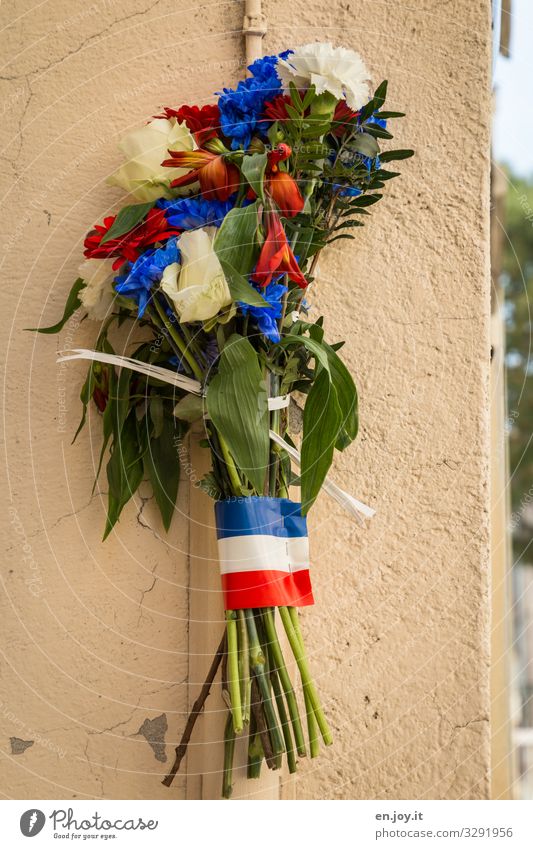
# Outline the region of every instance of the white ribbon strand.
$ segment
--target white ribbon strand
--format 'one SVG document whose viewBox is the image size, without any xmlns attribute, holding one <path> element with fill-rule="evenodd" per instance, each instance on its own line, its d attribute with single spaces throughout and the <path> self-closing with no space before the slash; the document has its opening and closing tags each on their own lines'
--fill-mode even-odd
<svg viewBox="0 0 533 849">
<path fill-rule="evenodd" d="M 198 396 L 202 396 L 202 386 L 198 381 L 165 368 L 147 363 L 125 356 L 109 354 L 86 349 L 73 349 L 68 352 L 61 352 L 56 362 L 64 362 L 72 360 L 87 360 L 100 362 L 128 369 L 156 379 L 184 390 Z M 323 484 L 323 489 L 362 525 L 364 518 L 372 518 L 375 514 L 375 510 L 359 501 L 343 490 L 328 477 Z M 300 453 L 286 442 L 280 435 L 270 430 L 270 438 L 287 452 L 299 469 L 301 464 Z M 268 399 L 268 410 L 275 410 L 288 407 L 290 402 L 290 396 L 286 395 Z"/>
<path fill-rule="evenodd" d="M 359 501 L 343 490 L 327 476 L 323 485 L 324 490 L 348 512 L 355 517 L 361 525 L 363 522 L 363 518 L 372 518 L 375 514 L 375 510 Z M 280 435 L 271 430 L 269 432 L 271 440 L 287 451 L 287 452 L 299 469 L 301 465 L 300 453 L 286 442 Z"/>
</svg>

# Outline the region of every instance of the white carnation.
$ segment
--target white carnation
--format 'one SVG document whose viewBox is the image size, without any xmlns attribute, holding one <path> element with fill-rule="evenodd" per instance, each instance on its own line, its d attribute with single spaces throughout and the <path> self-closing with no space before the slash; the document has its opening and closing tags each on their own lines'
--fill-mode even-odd
<svg viewBox="0 0 533 849">
<path fill-rule="evenodd" d="M 116 273 L 112 270 L 113 259 L 88 259 L 79 266 L 79 276 L 84 280 L 86 285 L 79 291 L 79 299 L 90 319 L 101 321 L 109 315 L 116 293 L 113 288 L 112 283 Z"/>
<path fill-rule="evenodd" d="M 317 94 L 328 92 L 339 99 L 345 98 L 348 107 L 354 110 L 360 109 L 369 99 L 369 73 L 360 55 L 355 52 L 342 47 L 334 47 L 329 43 L 320 43 L 316 42 L 299 47 L 285 60 L 279 59 L 276 68 L 284 88 L 288 90 L 290 81 L 294 82 L 298 89 L 305 89 L 314 84 Z"/>
</svg>

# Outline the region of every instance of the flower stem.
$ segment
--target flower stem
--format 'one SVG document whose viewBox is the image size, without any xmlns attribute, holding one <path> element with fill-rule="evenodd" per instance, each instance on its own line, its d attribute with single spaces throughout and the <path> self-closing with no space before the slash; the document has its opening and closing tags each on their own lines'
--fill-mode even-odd
<svg viewBox="0 0 533 849">
<path fill-rule="evenodd" d="M 277 721 L 273 706 L 270 688 L 265 672 L 266 659 L 259 640 L 253 610 L 245 609 L 245 614 L 249 638 L 250 652 L 250 662 L 262 701 L 262 706 L 272 744 L 273 756 L 281 755 L 284 751 L 284 742 Z"/>
<path fill-rule="evenodd" d="M 241 483 L 235 463 L 231 455 L 227 443 L 218 431 L 218 438 L 221 451 L 226 467 L 232 488 L 234 490 L 233 494 L 239 496 L 242 494 L 241 489 Z"/>
<path fill-rule="evenodd" d="M 260 777 L 262 763 L 264 755 L 260 734 L 256 731 L 254 734 L 250 733 L 248 749 L 247 779 L 255 779 Z"/>
<path fill-rule="evenodd" d="M 291 615 L 292 608 L 280 607 L 279 612 L 290 644 L 299 669 L 303 687 L 308 696 L 311 705 L 323 739 L 326 745 L 332 745 L 332 737 L 325 716 L 321 707 L 316 689 L 311 676 L 304 648 L 296 612 L 294 619 Z"/>
<path fill-rule="evenodd" d="M 228 713 L 225 727 L 224 740 L 224 761 L 223 770 L 222 793 L 223 798 L 228 799 L 231 797 L 233 788 L 232 779 L 233 764 L 235 745 L 235 734 L 233 724 L 232 713 Z"/>
<path fill-rule="evenodd" d="M 300 756 L 305 756 L 306 750 L 304 736 L 295 692 L 287 670 L 282 651 L 277 634 L 275 624 L 275 616 L 272 608 L 266 608 L 262 611 L 264 625 L 272 658 L 274 670 L 278 673 L 285 696 L 292 724 L 297 751 Z"/>
<path fill-rule="evenodd" d="M 317 757 L 319 753 L 319 731 L 314 712 L 313 707 L 310 701 L 307 689 L 304 689 L 304 696 L 307 720 L 308 733 L 310 753 L 310 757 L 313 758 Z"/>
<path fill-rule="evenodd" d="M 280 720 L 285 744 L 289 773 L 292 774 L 297 771 L 297 765 L 291 732 L 290 723 L 286 710 L 277 670 L 271 668 L 270 677 L 271 681 Z"/>
<path fill-rule="evenodd" d="M 250 721 L 251 683 L 249 660 L 249 647 L 248 634 L 244 612 L 243 610 L 237 610 L 238 648 L 239 677 L 240 683 L 243 724 L 247 725 Z"/>
<path fill-rule="evenodd" d="M 243 729 L 243 722 L 240 689 L 238 658 L 238 637 L 237 630 L 236 613 L 230 610 L 226 612 L 227 647 L 228 663 L 228 688 L 230 696 L 231 706 L 231 712 L 233 719 L 233 727 L 235 734 L 240 734 Z"/>
<path fill-rule="evenodd" d="M 202 383 L 204 376 L 200 367 L 192 355 L 188 347 L 179 334 L 166 314 L 163 308 L 155 296 L 153 302 L 160 319 L 173 340 L 193 372 L 196 378 Z"/>
</svg>

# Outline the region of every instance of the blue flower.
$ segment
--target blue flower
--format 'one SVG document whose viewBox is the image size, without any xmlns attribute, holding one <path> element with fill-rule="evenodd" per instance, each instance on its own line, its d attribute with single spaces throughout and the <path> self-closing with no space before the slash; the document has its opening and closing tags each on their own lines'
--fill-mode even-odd
<svg viewBox="0 0 533 849">
<path fill-rule="evenodd" d="M 283 296 L 287 290 L 286 286 L 273 282 L 264 288 L 254 287 L 259 291 L 263 298 L 268 302 L 269 306 L 263 306 L 259 307 L 240 302 L 239 304 L 242 314 L 249 314 L 254 320 L 259 330 L 272 342 L 280 342 L 280 337 L 277 320 L 281 317 L 283 309 L 282 300 Z"/>
<path fill-rule="evenodd" d="M 133 263 L 128 263 L 126 273 L 115 278 L 115 291 L 134 300 L 138 306 L 138 318 L 143 316 L 150 298 L 150 293 L 153 285 L 161 280 L 164 270 L 168 265 L 180 261 L 180 254 L 176 238 L 172 238 L 161 248 L 148 250 Z"/>
<path fill-rule="evenodd" d="M 226 201 L 210 200 L 199 197 L 197 198 L 182 198 L 171 200 L 158 200 L 156 206 L 166 210 L 166 219 L 171 226 L 184 230 L 190 230 L 205 226 L 220 226 L 223 219 L 234 205 L 231 200 Z"/>
<path fill-rule="evenodd" d="M 371 117 L 367 119 L 366 123 L 370 123 L 375 124 L 379 126 L 384 129 L 386 129 L 387 121 L 379 116 L 379 112 L 374 112 Z"/>
<path fill-rule="evenodd" d="M 356 187 L 345 186 L 343 189 L 342 184 L 335 183 L 333 186 L 334 190 L 342 189 L 339 194 L 340 197 L 357 197 L 362 194 L 362 190 Z"/>
<path fill-rule="evenodd" d="M 278 58 L 286 58 L 292 51 L 288 50 L 278 55 L 266 56 L 257 60 L 248 67 L 253 76 L 239 82 L 235 90 L 224 88 L 219 97 L 220 121 L 222 131 L 231 141 L 231 146 L 233 150 L 241 147 L 245 149 L 249 146 L 252 134 L 257 128 L 266 101 L 271 99 L 281 91 L 281 83 L 277 74 L 276 69 Z M 265 130 L 270 123 L 261 120 L 261 129 Z"/>
</svg>

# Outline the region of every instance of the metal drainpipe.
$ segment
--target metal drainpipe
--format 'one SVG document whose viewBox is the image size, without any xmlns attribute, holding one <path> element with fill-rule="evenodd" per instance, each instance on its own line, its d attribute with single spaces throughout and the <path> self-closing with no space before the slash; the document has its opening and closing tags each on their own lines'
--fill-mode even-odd
<svg viewBox="0 0 533 849">
<path fill-rule="evenodd" d="M 262 40 L 267 31 L 267 20 L 265 15 L 263 14 L 261 0 L 245 0 L 245 11 L 243 23 L 243 33 L 245 40 L 246 66 L 249 65 L 262 56 Z"/>
</svg>

